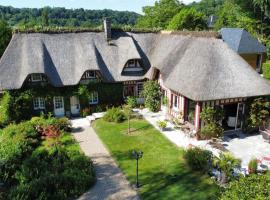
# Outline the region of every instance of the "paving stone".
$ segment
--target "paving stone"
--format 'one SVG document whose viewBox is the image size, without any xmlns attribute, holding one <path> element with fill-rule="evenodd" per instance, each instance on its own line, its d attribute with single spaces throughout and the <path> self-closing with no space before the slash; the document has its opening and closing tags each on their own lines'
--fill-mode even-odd
<svg viewBox="0 0 270 200">
<path fill-rule="evenodd" d="M 81 148 L 87 156 L 91 157 L 94 164 L 95 169 L 97 178 L 96 184 L 87 192 L 77 199 L 79 200 L 139 200 L 139 197 L 136 191 L 132 188 L 124 175 L 117 165 L 104 145 L 95 132 L 92 127 L 89 126 L 89 121 L 86 119 L 75 119 L 71 121 L 74 129 L 73 134 L 75 138 L 79 143 Z"/>
</svg>

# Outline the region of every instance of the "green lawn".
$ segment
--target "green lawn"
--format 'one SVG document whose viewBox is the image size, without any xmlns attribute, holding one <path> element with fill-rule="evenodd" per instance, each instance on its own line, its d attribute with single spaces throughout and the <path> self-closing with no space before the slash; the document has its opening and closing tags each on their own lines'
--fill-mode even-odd
<svg viewBox="0 0 270 200">
<path fill-rule="evenodd" d="M 215 196 L 219 188 L 212 182 L 208 176 L 197 173 L 195 173 L 188 169 L 183 159 L 183 150 L 179 149 L 171 143 L 152 126 L 144 120 L 133 119 L 131 123 L 132 126 L 136 131 L 129 135 L 126 134 L 127 126 L 127 122 L 119 124 L 106 122 L 101 119 L 94 122 L 93 126 L 99 136 L 106 145 L 121 168 L 128 178 L 131 183 L 135 185 L 136 177 L 136 162 L 131 156 L 131 151 L 134 149 L 142 150 L 144 153 L 143 157 L 140 161 L 139 167 L 141 188 L 140 189 L 140 194 L 144 200 L 153 200 L 166 199 L 170 200 L 179 199 L 192 199 L 196 200 L 211 199 L 216 199 Z"/>
</svg>

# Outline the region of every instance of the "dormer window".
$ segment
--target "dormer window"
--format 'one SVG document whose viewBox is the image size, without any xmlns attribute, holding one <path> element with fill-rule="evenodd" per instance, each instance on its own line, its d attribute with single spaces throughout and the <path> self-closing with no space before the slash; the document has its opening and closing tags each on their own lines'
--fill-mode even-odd
<svg viewBox="0 0 270 200">
<path fill-rule="evenodd" d="M 38 82 L 43 81 L 43 79 L 42 74 L 32 74 L 31 77 L 31 81 L 34 82 Z"/>
<path fill-rule="evenodd" d="M 85 74 L 85 78 L 88 79 L 95 79 L 96 78 L 96 74 L 95 71 L 87 71 Z"/>
<path fill-rule="evenodd" d="M 88 70 L 90 71 L 86 71 L 83 76 L 82 79 L 96 79 L 97 78 L 97 74 L 96 71 L 92 71 Z"/>
<path fill-rule="evenodd" d="M 141 64 L 141 61 L 137 59 L 132 59 L 128 61 L 125 66 L 123 71 L 126 72 L 142 72 L 144 70 Z"/>
</svg>

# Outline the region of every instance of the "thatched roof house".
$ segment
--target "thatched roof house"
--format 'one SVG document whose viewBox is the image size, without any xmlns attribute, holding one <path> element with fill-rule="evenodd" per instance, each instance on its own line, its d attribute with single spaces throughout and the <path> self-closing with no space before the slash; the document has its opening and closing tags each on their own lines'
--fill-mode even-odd
<svg viewBox="0 0 270 200">
<path fill-rule="evenodd" d="M 14 34 L 10 43 L 0 61 L 0 90 L 20 89 L 29 75 L 35 73 L 41 73 L 46 75 L 49 81 L 53 86 L 58 87 L 73 85 L 78 84 L 85 71 L 90 70 L 96 70 L 100 71 L 103 81 L 108 82 L 120 82 L 134 80 L 142 80 L 146 78 L 152 78 L 149 70 L 151 67 L 159 70 L 164 80 L 164 84 L 169 88 L 193 100 L 198 101 L 268 95 L 270 94 L 270 85 L 264 80 L 249 66 L 247 62 L 236 53 L 224 42 L 220 39 L 212 37 L 193 37 L 192 35 L 147 33 L 113 32 L 112 39 L 108 42 L 104 37 L 104 33 L 100 32 L 85 32 L 81 33 L 46 34 L 42 33 L 18 33 Z M 144 69 L 143 73 L 127 75 L 122 73 L 125 64 L 132 59 L 136 59 L 141 60 Z"/>
</svg>

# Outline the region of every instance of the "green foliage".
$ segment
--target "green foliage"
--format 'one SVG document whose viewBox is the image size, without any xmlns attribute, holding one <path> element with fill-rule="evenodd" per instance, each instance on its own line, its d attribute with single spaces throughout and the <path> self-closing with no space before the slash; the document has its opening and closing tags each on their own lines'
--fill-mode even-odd
<svg viewBox="0 0 270 200">
<path fill-rule="evenodd" d="M 1 17 L 0 20 L 0 59 L 5 50 L 11 38 L 12 34 L 11 28 L 8 25 L 5 21 L 1 20 Z"/>
<path fill-rule="evenodd" d="M 219 123 L 219 121 L 223 119 L 224 114 L 222 109 L 219 107 L 204 107 L 202 111 L 200 116 L 203 121 L 206 124 L 202 127 L 201 132 L 201 137 L 206 139 L 215 138 L 221 137 L 224 131 Z"/>
<path fill-rule="evenodd" d="M 45 116 L 37 117 L 32 117 L 30 121 L 33 125 L 33 126 L 37 128 L 38 127 L 55 126 L 57 129 L 68 132 L 69 131 L 71 130 L 71 124 L 68 118 L 64 117 L 60 118 L 55 118 L 48 115 L 46 119 Z"/>
<path fill-rule="evenodd" d="M 161 95 L 160 88 L 159 84 L 155 81 L 149 80 L 144 83 L 144 88 L 142 93 L 144 98 L 145 98 L 145 105 L 150 111 L 155 112 L 159 111 L 161 104 Z"/>
<path fill-rule="evenodd" d="M 203 30 L 207 28 L 205 16 L 204 14 L 197 11 L 193 8 L 184 8 L 177 14 L 173 17 L 168 26 L 167 29 L 172 30 L 181 30 L 185 29 L 190 30 Z"/>
<path fill-rule="evenodd" d="M 137 102 L 135 97 L 129 96 L 127 97 L 127 101 L 126 101 L 128 105 L 132 108 L 135 108 L 137 106 Z"/>
<path fill-rule="evenodd" d="M 158 0 L 160 1 L 156 1 L 154 6 L 149 6 L 143 7 L 143 9 L 144 15 L 139 18 L 136 25 L 137 27 L 152 28 L 161 28 L 165 29 L 168 25 L 172 18 L 180 11 L 183 6 L 178 0 Z"/>
<path fill-rule="evenodd" d="M 14 183 L 15 179 L 15 175 L 16 171 L 20 168 L 22 162 L 34 149 L 38 145 L 39 137 L 33 126 L 31 122 L 24 122 L 17 125 L 12 124 L 3 129 L 0 136 L 0 182 L 4 181 L 9 184 Z"/>
<path fill-rule="evenodd" d="M 6 191 L 7 195 L 6 199 L 68 199 L 77 197 L 87 190 L 94 183 L 95 179 L 91 160 L 82 153 L 72 137 L 72 136 L 62 131 L 63 134 L 59 135 L 60 146 L 54 146 L 48 145 L 51 138 L 40 138 L 39 126 L 53 126 L 65 131 L 69 124 L 66 118 L 55 119 L 49 116 L 48 119 L 41 117 L 36 117 L 29 121 L 18 124 L 19 125 L 12 124 L 3 129 L 0 134 L 0 182 L 4 183 L 8 190 Z"/>
<path fill-rule="evenodd" d="M 42 9 L 42 17 L 41 15 L 42 19 L 42 25 L 47 26 L 49 26 L 49 15 L 48 17 L 49 13 L 48 8 L 46 8 L 46 7 Z"/>
<path fill-rule="evenodd" d="M 249 17 L 246 13 L 242 11 L 242 9 L 238 4 L 234 3 L 231 1 L 225 1 L 221 9 L 218 14 L 218 19 L 215 25 L 216 30 L 218 30 L 224 27 L 231 27 L 231 28 L 235 27 L 240 28 L 238 27 L 244 28 L 248 31 L 252 33 L 255 33 L 256 28 L 257 30 L 256 24 L 256 20 L 253 19 Z"/>
<path fill-rule="evenodd" d="M 8 92 L 4 92 L 2 99 L 0 99 L 0 128 L 2 125 L 2 127 L 6 125 L 10 122 L 11 115 L 10 110 L 10 105 L 11 97 L 9 93 Z"/>
<path fill-rule="evenodd" d="M 0 12 L 3 18 L 8 21 L 11 26 L 21 26 L 30 27 L 43 25 L 44 26 L 50 25 L 52 26 L 61 27 L 65 26 L 68 27 L 72 26 L 81 27 L 94 27 L 98 26 L 102 24 L 102 20 L 106 17 L 110 17 L 113 24 L 128 25 L 134 25 L 137 19 L 140 15 L 134 12 L 124 11 L 115 11 L 106 9 L 104 10 L 90 10 L 79 8 L 81 9 L 67 9 L 58 7 L 56 8 L 47 7 L 43 8 L 16 8 L 10 7 L 0 6 Z"/>
<path fill-rule="evenodd" d="M 213 15 L 217 15 L 218 12 L 220 8 L 223 4 L 224 0 L 202 0 L 198 2 L 194 2 L 189 6 L 195 8 L 196 10 L 203 13 L 207 16 Z"/>
<path fill-rule="evenodd" d="M 171 143 L 167 138 L 156 129 L 148 122 L 146 120 L 133 118 L 131 122 L 134 132 L 130 135 L 122 134 L 127 132 L 127 123 L 121 123 L 117 124 L 107 122 L 101 119 L 99 120 L 95 120 L 92 125 L 99 137 L 106 146 L 131 184 L 136 184 L 136 162 L 131 155 L 131 150 L 139 150 L 143 151 L 143 156 L 139 161 L 139 180 L 142 186 L 140 188 L 139 192 L 141 199 L 148 200 L 166 200 L 191 199 L 198 200 L 215 199 L 215 193 L 219 190 L 215 183 L 211 180 L 209 176 L 201 173 L 193 172 L 187 165 L 183 157 L 184 151 Z"/>
<path fill-rule="evenodd" d="M 162 105 L 167 106 L 168 106 L 169 101 L 167 97 L 163 97 L 162 100 Z"/>
<path fill-rule="evenodd" d="M 165 121 L 157 121 L 157 124 L 159 128 L 163 129 L 167 127 L 167 122 Z"/>
<path fill-rule="evenodd" d="M 266 125 L 269 118 L 270 113 L 269 110 L 270 106 L 270 102 L 266 99 L 262 98 L 256 98 L 251 105 L 250 111 L 249 115 L 250 115 L 249 119 L 250 121 L 250 125 L 253 127 L 259 127 L 264 126 Z"/>
<path fill-rule="evenodd" d="M 222 127 L 218 124 L 214 123 L 207 123 L 209 124 L 205 124 L 202 128 L 200 133 L 202 134 L 200 136 L 203 138 L 201 139 L 205 139 L 218 138 L 222 136 L 224 131 Z"/>
<path fill-rule="evenodd" d="M 253 159 L 251 159 L 248 164 L 248 167 L 249 173 L 256 173 L 257 171 L 257 165 L 258 167 L 257 159 L 255 158 Z"/>
<path fill-rule="evenodd" d="M 267 79 L 270 79 L 270 61 L 269 61 L 265 63 L 264 63 L 262 68 L 263 70 L 263 77 Z"/>
<path fill-rule="evenodd" d="M 233 179 L 233 176 L 232 176 L 234 168 L 236 168 L 240 166 L 241 164 L 241 160 L 234 157 L 231 153 L 227 152 L 226 152 L 219 154 L 219 158 L 217 157 L 215 158 L 213 162 L 214 166 L 220 169 L 225 175 L 224 179 L 222 181 L 223 183 L 227 183 L 229 181 Z"/>
<path fill-rule="evenodd" d="M 267 174 L 259 175 L 255 175 L 255 174 L 248 176 L 244 177 L 240 177 L 240 179 L 238 180 L 232 181 L 222 194 L 220 198 L 218 199 L 223 200 L 237 200 L 241 199 L 250 200 L 260 200 L 269 199 L 270 193 L 270 175 L 268 172 Z"/>
<path fill-rule="evenodd" d="M 124 112 L 122 111 L 120 107 L 113 107 L 109 109 L 108 109 L 103 118 L 105 121 L 109 122 L 113 122 L 120 123 L 124 121 L 125 119 L 126 121 L 126 116 Z"/>
<path fill-rule="evenodd" d="M 18 180 L 18 184 L 10 192 L 8 198 L 12 199 L 16 198 L 21 199 L 68 199 L 73 197 L 77 197 L 89 188 L 94 182 L 94 175 L 91 160 L 78 151 L 74 151 L 69 155 L 66 148 L 61 149 L 53 149 L 49 151 L 45 149 L 38 149 L 33 152 L 31 156 L 22 163 L 21 170 L 16 173 L 16 177 Z"/>
<path fill-rule="evenodd" d="M 185 151 L 184 157 L 186 161 L 190 168 L 194 170 L 199 171 L 207 172 L 210 168 L 211 167 L 210 164 L 212 160 L 213 155 L 212 154 L 210 151 L 201 149 L 201 148 L 196 147 L 194 148 L 190 148 Z"/>
</svg>

